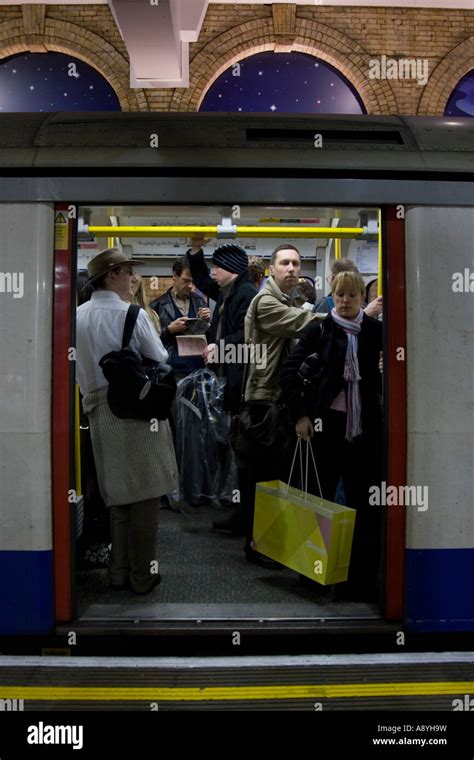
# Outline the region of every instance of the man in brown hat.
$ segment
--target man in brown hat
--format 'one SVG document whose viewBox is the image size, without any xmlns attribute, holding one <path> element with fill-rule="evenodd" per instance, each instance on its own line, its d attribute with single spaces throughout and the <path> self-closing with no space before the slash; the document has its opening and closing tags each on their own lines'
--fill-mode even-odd
<svg viewBox="0 0 474 760">
<path fill-rule="evenodd" d="M 120 350 L 127 311 L 133 294 L 134 268 L 144 262 L 129 260 L 120 250 L 113 248 L 98 253 L 88 264 L 89 283 L 94 288 L 91 299 L 77 309 L 76 345 L 77 349 L 77 379 L 83 398 L 83 408 L 89 418 L 91 437 L 101 496 L 110 510 L 112 549 L 110 569 L 110 583 L 113 588 L 124 588 L 129 584 L 135 593 L 146 594 L 159 584 L 157 544 L 160 496 L 175 490 L 177 486 L 177 469 L 171 432 L 167 421 L 151 424 L 147 421 L 132 419 L 120 419 L 111 412 L 107 402 L 107 381 L 99 365 L 100 360 L 107 352 Z M 144 357 L 157 361 L 167 361 L 168 355 L 146 312 L 140 309 L 129 346 Z"/>
</svg>

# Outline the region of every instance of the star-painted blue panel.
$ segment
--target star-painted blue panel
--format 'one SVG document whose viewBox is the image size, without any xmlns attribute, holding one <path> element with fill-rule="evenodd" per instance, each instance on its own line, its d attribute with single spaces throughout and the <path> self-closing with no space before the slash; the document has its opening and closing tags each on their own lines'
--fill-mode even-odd
<svg viewBox="0 0 474 760">
<path fill-rule="evenodd" d="M 463 77 L 453 91 L 448 101 L 444 114 L 445 116 L 474 117 L 474 70 L 473 70 Z"/>
<path fill-rule="evenodd" d="M 344 76 L 327 63 L 307 54 L 295 52 L 287 53 L 264 52 L 250 57 L 228 68 L 211 86 L 205 96 L 200 111 L 278 113 L 319 113 L 362 114 L 366 113 L 363 103 L 356 91 Z"/>
<path fill-rule="evenodd" d="M 0 67 L 0 112 L 109 111 L 121 111 L 120 103 L 113 89 L 101 74 L 85 62 L 61 53 L 26 53 L 13 56 L 3 61 Z"/>
</svg>

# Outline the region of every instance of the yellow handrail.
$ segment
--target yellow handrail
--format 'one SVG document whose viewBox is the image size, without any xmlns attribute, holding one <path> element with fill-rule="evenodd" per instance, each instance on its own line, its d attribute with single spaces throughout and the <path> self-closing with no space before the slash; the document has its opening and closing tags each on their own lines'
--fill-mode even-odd
<svg viewBox="0 0 474 760">
<path fill-rule="evenodd" d="M 320 238 L 351 239 L 364 235 L 364 228 L 360 227 L 349 228 L 293 226 L 274 226 L 270 227 L 258 226 L 238 226 L 229 236 L 241 238 Z M 196 237 L 200 236 L 215 238 L 223 232 L 217 225 L 189 225 L 179 226 L 175 225 L 157 226 L 99 226 L 91 225 L 86 229 L 97 236 L 134 237 Z"/>
</svg>

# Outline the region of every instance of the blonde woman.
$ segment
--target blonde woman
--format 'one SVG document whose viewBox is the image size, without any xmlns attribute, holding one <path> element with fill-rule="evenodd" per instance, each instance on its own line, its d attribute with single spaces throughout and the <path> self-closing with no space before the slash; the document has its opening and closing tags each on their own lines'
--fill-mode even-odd
<svg viewBox="0 0 474 760">
<path fill-rule="evenodd" d="M 382 377 L 379 364 L 383 343 L 381 323 L 363 312 L 362 305 L 366 286 L 360 274 L 354 271 L 341 271 L 332 280 L 332 296 L 335 304 L 324 321 L 314 320 L 303 330 L 297 348 L 282 364 L 280 382 L 291 420 L 295 423 L 296 435 L 313 446 L 318 469 L 323 498 L 333 500 L 339 478 L 343 480 L 346 505 L 357 510 L 349 580 L 338 589 L 349 598 L 368 600 L 377 596 L 377 575 L 380 552 L 380 509 L 369 505 L 369 488 L 382 480 L 383 421 L 379 398 L 382 391 Z M 320 493 L 309 488 L 310 493 Z M 316 419 L 319 426 L 313 428 Z"/>
<path fill-rule="evenodd" d="M 159 336 L 161 333 L 161 327 L 158 314 L 148 305 L 148 298 L 146 294 L 145 285 L 143 279 L 139 274 L 135 274 L 135 281 L 133 285 L 134 291 L 134 297 L 132 303 L 138 305 L 145 310 L 157 332 Z"/>
<path fill-rule="evenodd" d="M 161 326 L 159 316 L 148 304 L 148 300 L 143 279 L 140 275 L 135 274 L 134 291 L 134 298 L 132 302 L 138 305 L 145 310 L 152 322 L 159 335 L 161 334 Z M 161 497 L 161 508 L 169 508 L 176 512 L 180 512 L 180 492 L 176 489 Z M 168 421 L 170 424 L 173 436 L 175 439 L 175 421 L 172 416 L 175 405 L 173 404 L 172 414 Z"/>
</svg>

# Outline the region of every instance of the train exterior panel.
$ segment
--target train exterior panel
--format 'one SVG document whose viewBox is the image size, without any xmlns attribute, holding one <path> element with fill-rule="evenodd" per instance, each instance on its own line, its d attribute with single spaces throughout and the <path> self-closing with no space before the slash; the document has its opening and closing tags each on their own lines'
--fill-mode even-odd
<svg viewBox="0 0 474 760">
<path fill-rule="evenodd" d="M 21 299 L 13 277 L 12 292 L 3 292 L 0 298 L 0 353 L 2 360 L 0 391 L 1 424 L 0 451 L 2 526 L 0 533 L 0 570 L 1 628 L 3 633 L 40 633 L 51 629 L 54 621 L 53 608 L 53 567 L 51 457 L 51 386 L 54 208 L 51 204 L 38 203 L 0 204 L 0 223 L 2 231 L 1 274 L 22 275 L 17 283 L 25 292 Z"/>
<path fill-rule="evenodd" d="M 408 625 L 415 630 L 472 630 L 474 618 L 474 597 L 469 587 L 474 567 L 474 515 L 472 507 L 473 433 L 474 362 L 472 348 L 474 344 L 473 293 L 464 273 L 472 271 L 472 242 L 474 238 L 474 208 L 430 207 L 407 208 L 406 220 L 407 378 L 408 413 L 407 418 L 407 483 L 418 487 L 416 503 L 407 507 L 406 566 L 406 616 Z"/>
</svg>

